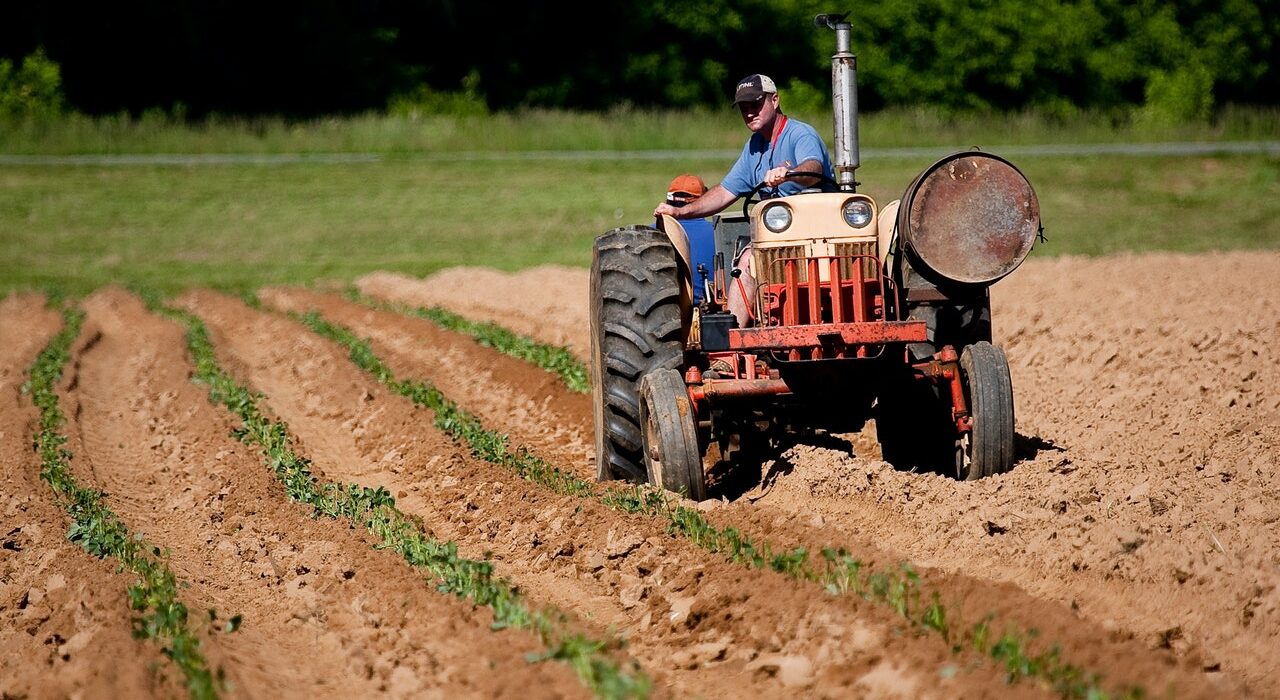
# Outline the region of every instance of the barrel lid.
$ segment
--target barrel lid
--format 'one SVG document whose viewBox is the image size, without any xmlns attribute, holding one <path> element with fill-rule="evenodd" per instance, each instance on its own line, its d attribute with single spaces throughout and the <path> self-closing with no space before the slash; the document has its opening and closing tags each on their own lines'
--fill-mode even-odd
<svg viewBox="0 0 1280 700">
<path fill-rule="evenodd" d="M 928 270 L 950 281 L 973 284 L 990 284 L 1004 277 L 1018 267 L 1029 253 L 1040 230 L 1040 211 L 1035 192 L 1023 174 L 1009 162 L 995 155 L 977 151 L 967 151 L 946 156 L 922 172 L 906 190 L 898 214 L 899 231 L 910 250 Z"/>
</svg>

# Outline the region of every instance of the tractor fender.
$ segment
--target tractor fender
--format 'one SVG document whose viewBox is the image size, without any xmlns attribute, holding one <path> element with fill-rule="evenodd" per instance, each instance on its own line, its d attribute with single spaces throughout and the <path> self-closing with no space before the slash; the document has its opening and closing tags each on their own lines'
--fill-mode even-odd
<svg viewBox="0 0 1280 700">
<path fill-rule="evenodd" d="M 894 200 L 886 205 L 879 213 L 877 224 L 878 244 L 878 252 L 883 269 L 891 269 L 889 258 L 897 231 L 897 215 L 901 200 Z"/>
<path fill-rule="evenodd" d="M 687 341 L 692 323 L 693 307 L 693 277 L 691 257 L 691 247 L 688 234 L 678 220 L 668 215 L 661 215 L 658 220 L 658 227 L 667 237 L 675 249 L 680 261 L 680 306 L 683 332 L 682 337 Z"/>
</svg>

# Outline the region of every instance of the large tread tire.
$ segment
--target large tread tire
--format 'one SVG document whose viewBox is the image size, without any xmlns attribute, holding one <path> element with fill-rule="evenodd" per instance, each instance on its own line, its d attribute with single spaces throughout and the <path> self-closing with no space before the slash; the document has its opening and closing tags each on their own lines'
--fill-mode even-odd
<svg viewBox="0 0 1280 700">
<path fill-rule="evenodd" d="M 643 434 L 644 459 L 649 484 L 697 501 L 706 500 L 706 484 L 693 407 L 684 381 L 678 370 L 660 369 L 644 376 L 640 383 L 640 418 Z"/>
<path fill-rule="evenodd" d="M 639 408 L 639 381 L 654 370 L 679 368 L 683 358 L 680 270 L 676 250 L 664 233 L 650 227 L 633 226 L 611 230 L 595 240 L 590 281 L 591 364 L 598 480 L 602 481 L 623 479 L 635 482 L 647 482 Z"/>
<path fill-rule="evenodd" d="M 1006 356 L 1001 349 L 983 340 L 966 347 L 961 354 L 960 362 L 961 376 L 973 423 L 972 431 L 957 443 L 957 477 L 966 480 L 973 480 L 1009 471 L 1014 464 L 1014 403 L 1010 372 Z"/>
</svg>

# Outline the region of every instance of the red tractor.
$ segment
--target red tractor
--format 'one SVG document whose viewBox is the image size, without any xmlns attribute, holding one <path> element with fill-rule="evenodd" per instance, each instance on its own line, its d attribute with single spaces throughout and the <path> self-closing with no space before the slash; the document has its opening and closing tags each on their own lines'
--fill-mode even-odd
<svg viewBox="0 0 1280 700">
<path fill-rule="evenodd" d="M 880 210 L 871 198 L 856 191 L 858 158 L 855 56 L 849 50 L 850 25 L 843 16 L 819 15 L 815 24 L 835 30 L 837 50 L 832 59 L 836 178 L 797 194 L 754 202 L 748 194 L 740 212 L 714 218 L 715 255 L 711 270 L 691 264 L 689 240 L 679 220 L 664 216 L 655 226 L 633 226 L 612 230 L 595 240 L 591 278 L 592 381 L 599 479 L 645 481 L 696 500 L 705 499 L 711 469 L 738 463 L 745 447 L 797 426 L 856 425 L 873 417 L 884 458 L 899 468 L 950 472 L 966 480 L 1010 470 L 1014 461 L 1014 405 L 1008 365 L 1002 350 L 991 343 L 989 287 L 1023 262 L 1040 232 L 1039 207 L 1033 189 L 1019 170 L 998 156 L 975 151 L 949 155 L 924 170 L 898 199 Z M 741 328 L 727 308 L 730 294 L 744 294 L 743 273 L 756 280 L 756 293 L 748 299 L 751 321 Z M 733 267 L 747 244 L 752 251 L 747 271 Z M 692 304 L 694 283 L 706 290 L 700 305 Z"/>
</svg>

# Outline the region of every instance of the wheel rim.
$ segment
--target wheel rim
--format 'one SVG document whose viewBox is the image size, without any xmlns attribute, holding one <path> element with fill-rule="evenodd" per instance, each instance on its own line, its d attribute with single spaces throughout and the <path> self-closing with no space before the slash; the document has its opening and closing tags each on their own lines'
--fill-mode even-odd
<svg viewBox="0 0 1280 700">
<path fill-rule="evenodd" d="M 659 430 L 656 419 L 642 402 L 642 411 L 644 411 L 644 442 L 646 450 L 646 455 L 651 465 L 652 473 L 656 476 L 657 485 L 665 483 L 663 477 L 663 457 L 660 447 Z"/>
</svg>

